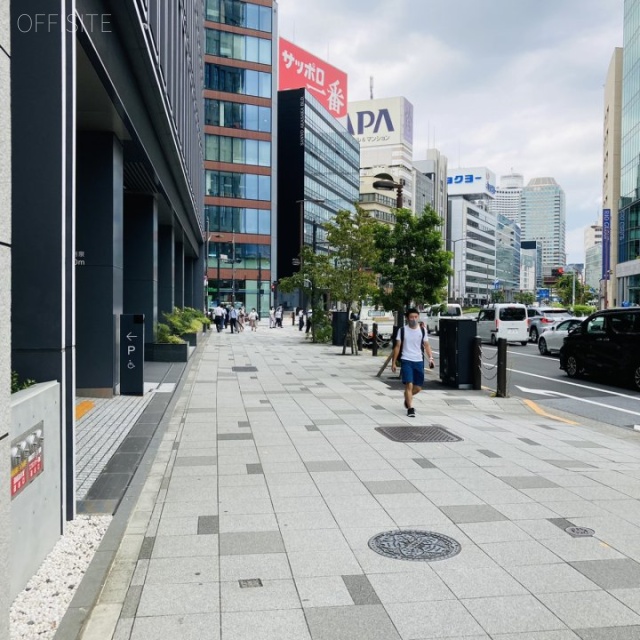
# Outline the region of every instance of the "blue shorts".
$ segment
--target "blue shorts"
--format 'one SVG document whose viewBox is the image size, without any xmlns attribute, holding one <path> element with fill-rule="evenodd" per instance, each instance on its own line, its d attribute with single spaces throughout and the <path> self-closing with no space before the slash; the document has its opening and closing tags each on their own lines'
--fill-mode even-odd
<svg viewBox="0 0 640 640">
<path fill-rule="evenodd" d="M 424 361 L 417 362 L 401 359 L 401 379 L 403 384 L 411 383 L 415 386 L 422 387 L 424 383 Z"/>
</svg>

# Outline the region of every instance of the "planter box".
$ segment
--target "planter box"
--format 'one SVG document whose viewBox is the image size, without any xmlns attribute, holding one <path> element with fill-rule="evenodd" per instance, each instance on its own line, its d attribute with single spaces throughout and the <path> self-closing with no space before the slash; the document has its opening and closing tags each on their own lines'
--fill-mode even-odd
<svg viewBox="0 0 640 640">
<path fill-rule="evenodd" d="M 190 346 L 197 347 L 198 343 L 198 338 L 199 334 L 195 332 L 190 333 L 182 334 L 180 337 L 187 342 Z"/>
<path fill-rule="evenodd" d="M 151 343 L 145 345 L 145 360 L 159 362 L 187 362 L 190 354 L 189 343 L 179 344 Z"/>
</svg>

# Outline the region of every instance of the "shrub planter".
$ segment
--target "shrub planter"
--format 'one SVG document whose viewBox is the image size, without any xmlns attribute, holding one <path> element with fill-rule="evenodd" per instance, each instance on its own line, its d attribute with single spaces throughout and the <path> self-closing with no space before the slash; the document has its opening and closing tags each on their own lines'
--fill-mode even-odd
<svg viewBox="0 0 640 640">
<path fill-rule="evenodd" d="M 187 362 L 190 354 L 189 344 L 186 342 L 182 344 L 160 343 L 150 343 L 145 345 L 145 360 L 159 362 Z"/>
<path fill-rule="evenodd" d="M 200 335 L 196 332 L 191 332 L 193 333 L 186 333 L 181 335 L 180 337 L 187 342 L 190 346 L 197 347 L 198 345 L 198 335 Z"/>
</svg>

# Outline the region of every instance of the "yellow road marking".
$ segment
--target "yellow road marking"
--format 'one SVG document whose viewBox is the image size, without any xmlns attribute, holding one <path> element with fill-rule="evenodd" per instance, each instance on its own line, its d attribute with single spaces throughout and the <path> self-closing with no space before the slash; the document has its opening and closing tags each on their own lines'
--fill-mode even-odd
<svg viewBox="0 0 640 640">
<path fill-rule="evenodd" d="M 545 411 L 534 402 L 528 399 L 523 399 L 524 403 L 536 413 L 539 415 L 549 418 L 571 425 L 578 426 L 579 423 L 569 420 L 550 414 Z"/>
<path fill-rule="evenodd" d="M 76 420 L 78 420 L 88 413 L 91 410 L 95 407 L 95 403 L 91 401 L 84 401 L 77 404 L 75 410 L 75 414 Z"/>
</svg>

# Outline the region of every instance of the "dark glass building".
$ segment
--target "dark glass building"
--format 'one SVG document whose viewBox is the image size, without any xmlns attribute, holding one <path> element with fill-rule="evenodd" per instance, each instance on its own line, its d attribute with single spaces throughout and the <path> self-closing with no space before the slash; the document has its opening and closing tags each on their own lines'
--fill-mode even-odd
<svg viewBox="0 0 640 640">
<path fill-rule="evenodd" d="M 75 505 L 75 395 L 109 396 L 120 392 L 120 314 L 144 314 L 145 343 L 153 343 L 161 312 L 184 306 L 203 307 L 203 141 L 203 0 L 119 0 L 63 0 L 54 4 L 47 0 L 11 0 L 12 194 L 12 367 L 20 376 L 40 382 L 56 379 L 62 385 L 61 420 L 65 433 L 66 517 L 73 517 Z"/>
<path fill-rule="evenodd" d="M 264 315 L 271 302 L 271 282 L 274 277 L 271 257 L 275 191 L 272 184 L 275 150 L 272 140 L 275 127 L 275 75 L 272 67 L 277 54 L 274 36 L 275 14 L 273 0 L 206 0 L 205 29 L 204 119 L 205 127 L 205 211 L 208 235 L 207 288 L 207 305 L 212 308 L 219 301 L 254 308 Z"/>
<path fill-rule="evenodd" d="M 359 197 L 360 154 L 358 141 L 304 88 L 278 92 L 278 168 L 277 277 L 289 277 L 296 271 L 302 242 L 318 251 L 328 251 L 325 232 L 320 225 L 331 220 L 339 210 L 352 210 Z M 297 306 L 303 303 L 299 295 L 284 296 L 278 295 L 278 302 L 290 306 Z"/>
</svg>

